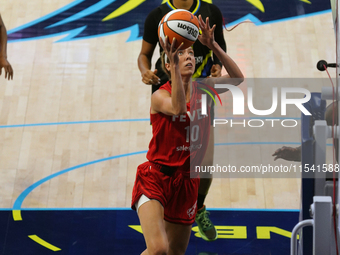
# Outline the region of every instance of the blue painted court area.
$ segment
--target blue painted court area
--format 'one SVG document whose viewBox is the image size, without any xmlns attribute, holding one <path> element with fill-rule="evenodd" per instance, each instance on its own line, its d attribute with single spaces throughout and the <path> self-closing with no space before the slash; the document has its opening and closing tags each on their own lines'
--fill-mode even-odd
<svg viewBox="0 0 340 255">
<path fill-rule="evenodd" d="M 62 210 L 54 209 L 49 210 L 32 209 L 21 211 L 22 220 L 14 221 L 11 210 L 0 210 L 0 254 L 5 255 L 67 254 L 88 255 L 99 254 L 103 255 L 122 254 L 139 254 L 145 249 L 145 245 L 138 218 L 135 212 L 129 209 L 100 209 L 96 210 L 84 209 L 75 210 L 71 209 Z M 212 220 L 217 227 L 219 234 L 219 239 L 213 242 L 207 242 L 200 238 L 196 227 L 194 226 L 186 254 L 212 255 L 233 254 L 244 254 L 278 255 L 289 254 L 290 237 L 292 229 L 298 221 L 298 211 L 290 210 L 283 211 L 269 210 L 210 210 Z"/>
</svg>

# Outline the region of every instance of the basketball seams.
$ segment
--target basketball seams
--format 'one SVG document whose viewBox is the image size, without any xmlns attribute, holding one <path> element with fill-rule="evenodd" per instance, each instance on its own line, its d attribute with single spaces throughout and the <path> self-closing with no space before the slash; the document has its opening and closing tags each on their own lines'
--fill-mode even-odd
<svg viewBox="0 0 340 255">
<path fill-rule="evenodd" d="M 162 32 L 163 34 L 162 35 L 164 41 L 165 39 L 165 27 L 163 22 L 162 27 Z"/>
<path fill-rule="evenodd" d="M 187 11 L 182 9 L 177 9 L 172 11 L 171 11 L 164 16 L 164 21 L 167 21 L 168 18 L 174 14 L 181 11 Z"/>
</svg>

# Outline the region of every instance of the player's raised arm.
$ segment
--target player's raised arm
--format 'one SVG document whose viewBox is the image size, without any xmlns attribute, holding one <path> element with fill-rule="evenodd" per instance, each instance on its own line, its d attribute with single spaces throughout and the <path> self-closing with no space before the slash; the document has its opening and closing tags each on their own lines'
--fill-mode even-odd
<svg viewBox="0 0 340 255">
<path fill-rule="evenodd" d="M 209 24 L 209 18 L 207 17 L 205 23 L 200 15 L 199 16 L 200 30 L 201 28 L 202 34 L 198 38 L 200 42 L 210 48 L 222 63 L 226 70 L 228 74 L 221 77 L 208 79 L 210 85 L 219 83 L 221 84 L 226 83 L 234 85 L 239 85 L 244 80 L 244 76 L 236 63 L 232 59 L 217 43 L 214 38 L 214 32 L 216 25 L 211 28 Z"/>
<path fill-rule="evenodd" d="M 165 42 L 160 38 L 160 42 L 163 49 L 169 60 L 169 63 L 166 64 L 168 70 L 171 74 L 171 95 L 166 91 L 162 90 L 158 90 L 152 95 L 151 100 L 151 113 L 161 112 L 167 115 L 178 115 L 186 113 L 186 98 L 182 78 L 179 62 L 179 54 L 181 50 L 182 45 L 175 49 L 176 39 L 173 39 L 171 46 L 168 41 L 167 36 Z"/>
<path fill-rule="evenodd" d="M 8 80 L 13 79 L 13 70 L 10 64 L 7 59 L 7 33 L 6 28 L 2 20 L 1 15 L 0 16 L 0 76 L 2 73 L 2 69 L 4 69 L 5 75 L 5 79 L 9 78 L 8 79 Z"/>
</svg>

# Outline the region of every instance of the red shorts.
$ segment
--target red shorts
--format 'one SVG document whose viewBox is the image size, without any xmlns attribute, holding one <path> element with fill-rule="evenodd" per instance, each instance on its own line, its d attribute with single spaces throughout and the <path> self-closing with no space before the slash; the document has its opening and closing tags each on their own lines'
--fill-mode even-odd
<svg viewBox="0 0 340 255">
<path fill-rule="evenodd" d="M 190 174 L 184 173 L 180 170 L 175 171 L 171 176 L 166 175 L 159 170 L 163 166 L 152 163 L 148 161 L 138 166 L 137 170 L 135 183 L 133 188 L 132 197 L 132 203 L 131 208 L 136 210 L 135 205 L 143 194 L 150 199 L 158 200 L 162 205 L 164 209 L 164 219 L 169 222 L 190 225 L 194 223 L 197 210 L 197 199 L 199 183 L 199 178 L 190 178 Z"/>
</svg>

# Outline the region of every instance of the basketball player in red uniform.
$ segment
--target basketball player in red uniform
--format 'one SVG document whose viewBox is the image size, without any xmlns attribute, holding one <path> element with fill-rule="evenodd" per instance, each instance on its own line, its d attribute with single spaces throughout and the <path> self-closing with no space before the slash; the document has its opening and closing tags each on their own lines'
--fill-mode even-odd
<svg viewBox="0 0 340 255">
<path fill-rule="evenodd" d="M 197 195 L 199 184 L 198 172 L 196 178 L 190 178 L 190 173 L 193 174 L 195 166 L 200 165 L 208 144 L 210 123 L 209 116 L 201 116 L 201 96 L 196 82 L 191 81 L 195 70 L 195 60 L 193 48 L 182 49 L 179 47 L 175 49 L 175 39 L 170 46 L 168 40 L 164 42 L 160 39 L 164 51 L 163 58 L 163 66 L 170 75 L 171 80 L 154 93 L 151 98 L 151 118 L 153 133 L 147 156 L 148 161 L 138 166 L 132 197 L 132 208 L 137 210 L 147 248 L 141 255 L 162 254 L 175 255 L 184 254 L 190 239 L 191 227 L 195 220 L 195 215 L 197 211 Z M 229 84 L 237 85 L 243 81 L 242 73 L 236 64 L 214 40 L 214 34 L 215 24 L 211 29 L 208 17 L 205 23 L 199 15 L 199 21 L 202 33 L 199 37 L 200 42 L 210 48 L 222 62 L 229 75 L 218 78 L 207 78 L 207 84 L 212 85 L 216 83 L 225 83 L 227 78 Z M 165 62 L 165 53 L 168 58 Z"/>
<path fill-rule="evenodd" d="M 207 1 L 197 0 L 166 0 L 159 6 L 150 12 L 145 21 L 144 28 L 141 51 L 138 57 L 138 66 L 142 76 L 142 81 L 146 84 L 151 86 L 152 94 L 162 85 L 166 83 L 169 79 L 162 69 L 160 59 L 157 60 L 153 71 L 150 63 L 155 49 L 158 43 L 161 56 L 163 50 L 160 44 L 157 33 L 159 24 L 164 15 L 173 10 L 180 9 L 184 9 L 189 11 L 196 16 L 201 15 L 204 20 L 207 16 L 211 26 L 215 24 L 216 26 L 214 33 L 215 40 L 223 50 L 227 52 L 227 48 L 223 33 L 223 17 L 219 7 Z M 198 212 L 196 215 L 196 222 L 202 238 L 207 241 L 213 241 L 218 238 L 217 231 L 212 221 L 210 220 L 209 213 L 206 208 L 205 201 L 213 180 L 212 175 L 200 172 L 201 179 L 197 197 L 197 202 Z M 222 64 L 218 58 L 209 48 L 201 44 L 198 39 L 193 45 L 195 56 L 195 72 L 192 78 L 220 77 L 222 73 Z M 214 131 L 209 134 L 209 143 L 206 153 L 202 162 L 202 166 L 210 166 L 213 164 L 214 152 Z M 211 121 L 211 128 L 212 128 L 214 116 L 214 106 L 210 108 Z"/>
</svg>

